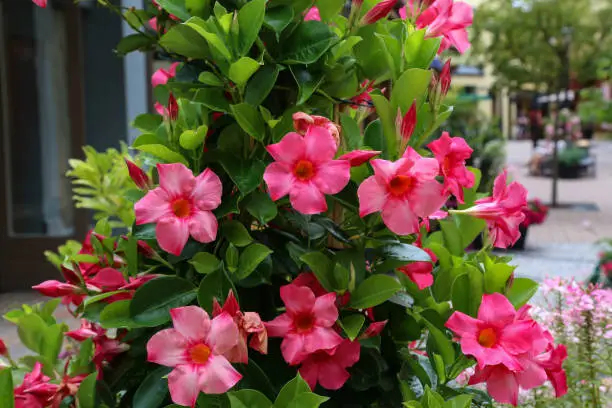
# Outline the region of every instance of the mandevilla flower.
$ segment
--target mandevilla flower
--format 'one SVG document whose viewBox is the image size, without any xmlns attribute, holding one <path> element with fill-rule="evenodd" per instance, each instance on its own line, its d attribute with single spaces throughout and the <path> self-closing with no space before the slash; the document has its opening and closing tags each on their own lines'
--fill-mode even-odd
<svg viewBox="0 0 612 408">
<path fill-rule="evenodd" d="M 358 190 L 360 217 L 376 212 L 382 212 L 382 218 L 385 225 L 392 231 L 399 235 L 405 235 L 416 233 L 419 227 L 419 217 L 427 217 L 440 209 L 446 200 L 442 185 L 436 181 L 439 166 L 435 159 L 422 157 L 413 149 L 409 147 L 401 158 L 395 162 L 379 159 L 373 160 L 371 164 L 374 170 L 374 175 L 365 180 L 360 186 Z"/>
<path fill-rule="evenodd" d="M 129 176 L 139 189 L 144 190 L 148 190 L 151 186 L 151 181 L 146 172 L 139 167 L 131 161 L 127 159 L 125 159 L 126 164 L 128 168 Z"/>
<path fill-rule="evenodd" d="M 222 184 L 218 176 L 212 170 L 207 169 L 196 177 L 187 167 L 180 163 L 157 165 L 159 176 L 160 186 L 148 192 L 145 197 L 135 204 L 136 225 L 156 223 L 156 237 L 161 248 L 168 252 L 178 256 L 182 251 L 190 235 L 198 242 L 207 243 L 215 240 L 217 233 L 218 225 L 217 220 L 212 211 L 220 205 L 221 201 Z"/>
<path fill-rule="evenodd" d="M 431 258 L 431 262 L 427 261 L 423 261 L 413 262 L 399 268 L 397 269 L 407 276 L 411 281 L 415 283 L 420 290 L 422 290 L 433 285 L 434 280 L 432 272 L 434 263 L 437 262 L 437 258 L 433 251 L 428 248 L 423 249 Z M 415 243 L 415 246 L 422 248 L 421 236 L 420 235 Z"/>
<path fill-rule="evenodd" d="M 304 16 L 304 21 L 321 21 L 319 10 L 317 7 L 313 7 L 308 10 L 308 11 Z"/>
<path fill-rule="evenodd" d="M 211 320 L 205 310 L 195 306 L 189 306 L 172 309 L 170 313 L 174 328 L 162 330 L 154 334 L 147 344 L 148 361 L 158 364 L 175 368 L 168 376 L 168 385 L 173 402 L 180 405 L 194 407 L 200 391 L 209 394 L 219 394 L 227 392 L 242 378 L 241 374 L 234 369 L 225 356 L 239 342 L 239 331 L 231 316 L 224 312 L 220 314 Z"/>
<path fill-rule="evenodd" d="M 311 354 L 303 361 L 299 371 L 300 374 L 308 384 L 313 391 L 318 383 L 324 388 L 331 390 L 339 390 L 346 382 L 350 376 L 346 368 L 353 366 L 359 360 L 361 347 L 358 341 L 351 341 L 345 338 L 341 344 L 334 348 L 325 350 L 320 350 Z"/>
<path fill-rule="evenodd" d="M 273 320 L 265 323 L 269 337 L 284 337 L 281 346 L 281 351 L 285 359 L 289 364 L 294 365 L 301 363 L 308 355 L 320 350 L 330 350 L 340 345 L 343 339 L 334 331 L 333 326 L 338 318 L 338 310 L 335 304 L 336 297 L 335 293 L 329 293 L 316 298 L 311 288 L 289 284 L 280 288 L 280 295 L 286 307 L 286 312 Z"/>
<path fill-rule="evenodd" d="M 396 119 L 396 130 L 399 136 L 402 148 L 401 150 L 406 147 L 408 142 L 412 136 L 416 127 L 417 122 L 417 118 L 416 99 L 411 105 L 409 109 L 403 117 L 402 116 L 400 108 L 398 108 Z"/>
<path fill-rule="evenodd" d="M 362 24 L 369 25 L 367 24 L 372 24 L 385 17 L 391 12 L 397 3 L 397 0 L 383 0 L 378 3 L 371 9 L 365 15 L 362 20 Z"/>
<path fill-rule="evenodd" d="M 361 165 L 367 162 L 378 155 L 382 153 L 381 151 L 359 150 L 354 150 L 339 157 L 338 160 L 345 160 L 349 161 L 351 167 L 356 167 Z"/>
<path fill-rule="evenodd" d="M 450 137 L 448 132 L 443 132 L 440 138 L 430 143 L 428 147 L 434 155 L 440 166 L 440 171 L 444 178 L 444 185 L 445 189 L 456 197 L 459 203 L 464 203 L 464 196 L 463 189 L 473 187 L 475 182 L 475 175 L 467 169 L 465 163 L 470 157 L 473 151 L 462 137 Z"/>
<path fill-rule="evenodd" d="M 317 126 L 310 126 L 303 137 L 297 133 L 289 133 L 278 143 L 267 146 L 267 150 L 275 160 L 265 170 L 264 179 L 268 187 L 272 200 L 276 201 L 288 194 L 293 208 L 304 214 L 317 214 L 327 211 L 327 203 L 325 199 L 325 194 L 335 194 L 341 191 L 348 183 L 350 179 L 350 163 L 345 160 L 333 160 L 337 150 L 337 145 L 331 133 L 325 128 Z"/>
<path fill-rule="evenodd" d="M 427 32 L 426 37 L 430 38 L 443 36 L 439 52 L 440 53 L 453 45 L 462 55 L 470 46 L 469 40 L 466 28 L 472 24 L 473 18 L 473 7 L 463 1 L 453 2 L 453 0 L 437 0 L 421 13 L 416 22 L 417 29 L 426 28 Z"/>
<path fill-rule="evenodd" d="M 445 63 L 440 73 L 440 89 L 442 96 L 446 96 L 450 88 L 451 83 L 452 79 L 450 69 L 451 71 L 451 59 L 449 58 Z"/>
<path fill-rule="evenodd" d="M 491 241 L 495 247 L 502 248 L 506 248 L 514 244 L 520 237 L 520 232 L 519 227 L 525 217 L 523 209 L 527 203 L 527 191 L 524 186 L 515 181 L 507 185 L 507 170 L 504 170 L 501 174 L 497 176 L 494 182 L 493 196 L 477 200 L 476 205 L 465 210 L 455 212 L 468 214 L 478 218 L 484 219 L 487 223 L 489 230 Z"/>
<path fill-rule="evenodd" d="M 65 333 L 65 335 L 79 342 L 82 342 L 90 338 L 92 339 L 95 349 L 93 361 L 99 371 L 100 376 L 102 372 L 103 364 L 111 361 L 116 356 L 129 349 L 128 345 L 119 341 L 119 340 L 109 338 L 107 335 L 107 331 L 101 327 L 84 319 L 81 319 L 81 325 L 79 329 L 73 330 Z"/>
<path fill-rule="evenodd" d="M 161 68 L 154 72 L 151 78 L 151 83 L 153 88 L 157 87 L 157 86 L 166 84 L 170 79 L 175 77 L 177 68 L 180 63 L 176 62 L 170 65 L 168 69 Z"/>
<path fill-rule="evenodd" d="M 46 8 L 47 4 L 47 0 L 33 0 L 33 3 L 42 8 Z"/>
<path fill-rule="evenodd" d="M 50 383 L 50 378 L 46 376 L 41 372 L 43 367 L 40 362 L 36 362 L 31 372 L 25 374 L 23 381 L 14 391 L 15 401 L 15 408 L 46 408 L 50 400 L 55 394 L 60 386 Z"/>
</svg>

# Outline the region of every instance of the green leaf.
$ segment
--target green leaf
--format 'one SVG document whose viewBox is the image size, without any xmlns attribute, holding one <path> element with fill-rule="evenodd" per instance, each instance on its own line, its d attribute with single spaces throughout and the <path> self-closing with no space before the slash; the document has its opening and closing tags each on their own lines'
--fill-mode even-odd
<svg viewBox="0 0 612 408">
<path fill-rule="evenodd" d="M 320 405 L 329 400 L 329 397 L 320 396 L 311 392 L 307 392 L 298 395 L 288 406 L 290 408 L 318 408 Z"/>
<path fill-rule="evenodd" d="M 237 271 L 239 259 L 239 252 L 237 248 L 231 243 L 227 248 L 225 252 L 225 264 L 228 270 L 233 273 Z"/>
<path fill-rule="evenodd" d="M 507 298 L 513 305 L 517 309 L 525 305 L 536 293 L 538 289 L 538 283 L 530 279 L 526 278 L 515 278 L 512 284 L 507 293 Z"/>
<path fill-rule="evenodd" d="M 259 243 L 253 243 L 244 250 L 240 255 L 238 266 L 238 272 L 235 277 L 238 279 L 244 279 L 254 272 L 258 265 L 266 259 L 273 251 L 266 246 Z"/>
<path fill-rule="evenodd" d="M 197 272 L 203 274 L 208 274 L 218 270 L 221 265 L 221 261 L 214 255 L 206 252 L 199 252 L 188 262 L 193 265 Z"/>
<path fill-rule="evenodd" d="M 453 305 L 453 308 L 471 316 L 476 316 L 483 296 L 483 274 L 479 269 L 472 265 L 466 264 L 464 268 L 468 272 L 457 277 L 452 284 L 452 293 L 451 297 Z"/>
<path fill-rule="evenodd" d="M 298 97 L 296 105 L 303 105 L 313 94 L 322 83 L 324 79 L 323 73 L 317 72 L 312 72 L 306 67 L 299 65 L 290 66 L 290 70 L 298 86 Z"/>
<path fill-rule="evenodd" d="M 473 217 L 463 214 L 454 214 L 453 217 L 456 221 L 458 230 L 460 232 L 460 236 L 463 248 L 467 248 L 486 227 L 487 226 L 486 221 L 478 218 Z"/>
<path fill-rule="evenodd" d="M 274 408 L 286 408 L 290 407 L 291 402 L 295 400 L 300 394 L 306 393 L 310 393 L 310 388 L 303 378 L 298 374 L 296 377 L 283 386 L 274 404 Z"/>
<path fill-rule="evenodd" d="M 463 244 L 461 233 L 456 223 L 454 217 L 450 219 L 444 219 L 439 221 L 444 239 L 445 246 L 451 254 L 459 257 L 463 256 L 465 248 Z"/>
<path fill-rule="evenodd" d="M 150 408 L 159 407 L 163 402 L 168 394 L 168 383 L 166 377 L 172 369 L 167 367 L 159 367 L 147 375 L 136 391 L 133 398 L 132 405 L 133 408 Z"/>
<path fill-rule="evenodd" d="M 57 363 L 58 357 L 61 350 L 64 338 L 64 332 L 68 329 L 62 324 L 54 324 L 49 326 L 45 329 L 40 347 L 41 349 L 40 354 L 53 366 Z"/>
<path fill-rule="evenodd" d="M 460 395 L 450 399 L 445 402 L 444 408 L 470 408 L 471 406 L 472 398 L 474 398 L 470 395 L 463 394 L 465 395 Z"/>
<path fill-rule="evenodd" d="M 273 65 L 267 64 L 258 70 L 248 83 L 245 92 L 245 102 L 253 106 L 259 106 L 267 97 L 270 93 L 279 75 L 279 69 L 278 65 Z"/>
<path fill-rule="evenodd" d="M 402 289 L 402 285 L 397 280 L 390 276 L 384 275 L 373 275 L 361 283 L 352 294 L 350 303 L 351 307 L 358 309 L 363 309 L 373 307 L 381 304 L 392 297 L 396 293 Z"/>
<path fill-rule="evenodd" d="M 263 179 L 263 175 L 266 166 L 262 161 L 258 160 L 251 161 L 241 159 L 231 155 L 223 155 L 220 160 L 223 167 L 243 195 L 247 195 L 256 189 L 261 183 Z"/>
<path fill-rule="evenodd" d="M 244 225 L 238 221 L 233 220 L 231 221 L 227 221 L 223 224 L 222 229 L 222 234 L 233 244 L 237 247 L 245 247 L 253 242 L 252 238 Z"/>
<path fill-rule="evenodd" d="M 134 321 L 148 327 L 154 327 L 165 323 L 170 320 L 170 309 L 188 305 L 192 300 L 196 298 L 196 293 L 194 285 L 190 282 L 184 279 L 173 276 L 161 276 L 146 283 L 136 291 L 130 305 L 130 311 Z"/>
<path fill-rule="evenodd" d="M 289 64 L 311 64 L 319 60 L 322 56 L 331 46 L 333 39 L 336 37 L 327 24 L 317 21 L 306 21 L 299 25 L 287 40 L 283 41 L 286 46 L 281 58 L 282 61 Z"/>
<path fill-rule="evenodd" d="M 27 348 L 39 354 L 42 354 L 42 343 L 44 340 L 44 334 L 47 328 L 47 325 L 39 315 L 33 313 L 29 313 L 22 316 L 18 321 L 18 334 L 21 341 Z"/>
<path fill-rule="evenodd" d="M 385 151 L 386 147 L 384 138 L 383 129 L 380 119 L 376 119 L 369 124 L 366 129 L 364 135 L 364 145 L 369 147 L 375 150 L 381 151 Z"/>
<path fill-rule="evenodd" d="M 187 166 L 188 162 L 181 154 L 174 151 L 163 145 L 159 144 L 151 144 L 147 145 L 141 145 L 133 147 L 136 149 L 152 155 L 162 160 L 167 163 L 181 163 Z"/>
<path fill-rule="evenodd" d="M 228 393 L 229 400 L 232 408 L 272 408 L 272 403 L 265 395 L 260 392 L 256 390 L 250 389 L 243 389 L 245 390 L 236 391 Z"/>
<path fill-rule="evenodd" d="M 266 129 L 265 123 L 259 111 L 253 106 L 247 103 L 243 103 L 236 105 L 231 105 L 230 108 L 233 115 L 240 126 L 244 131 L 252 137 L 260 141 L 264 140 Z"/>
<path fill-rule="evenodd" d="M 361 314 L 353 314 L 346 317 L 341 321 L 341 325 L 348 337 L 352 342 L 358 336 L 361 329 L 365 321 L 365 316 Z"/>
<path fill-rule="evenodd" d="M 100 314 L 99 318 L 101 326 L 106 329 L 117 328 L 133 328 L 144 327 L 133 320 L 130 311 L 130 306 L 131 300 L 122 300 L 120 301 L 116 301 L 104 307 Z"/>
<path fill-rule="evenodd" d="M 240 88 L 244 87 L 247 82 L 260 67 L 260 64 L 256 61 L 248 57 L 241 57 L 239 60 L 231 64 L 229 71 L 229 78 Z"/>
<path fill-rule="evenodd" d="M 383 265 L 379 268 L 386 271 L 397 268 L 413 262 L 431 262 L 431 258 L 428 253 L 424 251 L 424 250 L 413 245 L 399 243 L 384 245 L 376 249 L 376 251 L 385 261 Z"/>
<path fill-rule="evenodd" d="M 300 260 L 307 264 L 314 274 L 321 285 L 328 291 L 334 291 L 335 287 L 335 283 L 333 275 L 334 267 L 334 262 L 321 252 L 310 252 L 301 256 Z"/>
<path fill-rule="evenodd" d="M 341 42 L 333 48 L 333 63 L 344 57 L 351 54 L 351 52 L 357 43 L 358 44 L 363 39 L 358 36 L 351 36 L 341 41 Z"/>
<path fill-rule="evenodd" d="M 198 17 L 192 17 L 183 24 L 192 29 L 205 39 L 210 47 L 214 49 L 223 57 L 228 61 L 232 61 L 232 57 L 230 52 L 223 40 L 216 34 L 208 31 L 206 27 L 206 22 Z"/>
<path fill-rule="evenodd" d="M 124 56 L 131 52 L 151 47 L 155 43 L 155 39 L 151 37 L 141 34 L 132 34 L 122 38 L 119 42 L 116 47 L 116 51 L 120 56 Z"/>
<path fill-rule="evenodd" d="M 213 298 L 217 298 L 221 302 L 225 299 L 231 288 L 236 295 L 236 291 L 232 283 L 228 278 L 224 271 L 221 269 L 205 276 L 201 282 L 198 291 L 198 302 L 200 306 L 210 313 L 212 312 L 212 304 Z"/>
<path fill-rule="evenodd" d="M 78 390 L 77 395 L 77 399 L 79 404 L 79 408 L 96 408 L 96 388 L 98 372 L 96 371 L 87 376 L 81 383 Z"/>
<path fill-rule="evenodd" d="M 294 13 L 292 8 L 288 6 L 279 6 L 268 9 L 265 14 L 264 21 L 264 25 L 276 32 L 277 38 L 287 26 L 293 21 Z"/>
<path fill-rule="evenodd" d="M 191 16 L 187 11 L 185 5 L 185 0 L 158 0 L 157 2 L 163 9 L 169 13 L 177 17 L 183 21 L 188 20 Z"/>
<path fill-rule="evenodd" d="M 205 59 L 209 57 L 209 48 L 205 39 L 201 36 L 192 28 L 183 24 L 176 24 L 167 33 L 162 36 L 159 42 L 162 47 L 169 51 L 189 58 L 200 59 Z"/>
<path fill-rule="evenodd" d="M 391 106 L 395 108 L 400 107 L 402 112 L 407 112 L 413 102 L 416 98 L 417 103 L 417 107 L 419 107 L 425 99 L 430 82 L 432 73 L 430 70 L 422 69 L 407 69 L 399 78 L 394 85 L 391 98 Z"/>
<path fill-rule="evenodd" d="M 205 71 L 200 73 L 198 77 L 198 81 L 210 86 L 217 87 L 223 87 L 224 85 L 223 81 L 216 75 L 214 73 L 207 71 Z"/>
<path fill-rule="evenodd" d="M 455 353 L 452 341 L 439 329 L 427 319 L 423 317 L 423 321 L 427 327 L 429 331 L 428 338 L 431 338 L 432 342 L 435 346 L 436 350 L 441 356 L 445 365 L 448 366 L 452 364 L 455 360 Z"/>
<path fill-rule="evenodd" d="M 226 113 L 230 113 L 230 106 L 228 101 L 224 93 L 223 89 L 213 88 L 205 88 L 197 91 L 194 96 L 193 101 L 202 104 L 211 110 Z"/>
<path fill-rule="evenodd" d="M 9 368 L 2 368 L 0 371 L 0 406 L 4 408 L 14 408 L 14 390 L 12 375 L 12 370 Z"/>
<path fill-rule="evenodd" d="M 391 158 L 395 158 L 398 153 L 397 138 L 397 133 L 395 125 L 395 122 L 396 110 L 395 113 L 389 101 L 383 94 L 371 93 L 372 102 L 373 102 L 380 121 L 382 125 L 384 137 L 383 138 L 384 143 L 382 149 L 378 149 L 385 152 L 386 157 Z"/>
<path fill-rule="evenodd" d="M 517 267 L 503 263 L 494 263 L 487 257 L 484 264 L 485 267 L 484 280 L 485 293 L 491 293 L 498 292 L 502 293 L 505 291 L 508 281 Z"/>
<path fill-rule="evenodd" d="M 266 224 L 277 216 L 278 212 L 277 207 L 268 194 L 259 191 L 255 191 L 249 195 L 246 201 L 245 208 L 248 212 L 262 224 Z"/>
<path fill-rule="evenodd" d="M 316 2 L 316 5 L 319 10 L 322 21 L 327 22 L 340 15 L 345 3 L 344 0 L 325 0 Z"/>
<path fill-rule="evenodd" d="M 204 408 L 230 408 L 230 402 L 227 394 L 221 394 L 217 395 L 213 394 L 208 394 L 200 393 L 197 402 L 197 407 Z M 182 406 L 177 406 L 177 408 L 185 408 Z"/>
<path fill-rule="evenodd" d="M 410 34 L 407 38 L 405 43 L 404 52 L 407 68 L 413 68 L 428 69 L 435 58 L 441 42 L 441 38 L 424 38 L 427 29 L 421 29 Z"/>
<path fill-rule="evenodd" d="M 144 132 L 155 132 L 162 123 L 163 119 L 160 115 L 152 114 L 145 113 L 137 116 L 132 122 L 131 126 Z"/>
<path fill-rule="evenodd" d="M 347 150 L 354 150 L 359 148 L 361 144 L 361 132 L 359 126 L 356 121 L 352 117 L 345 113 L 340 116 L 343 138 L 347 144 Z"/>
<path fill-rule="evenodd" d="M 251 0 L 244 5 L 238 12 L 238 25 L 239 29 L 238 42 L 238 51 L 240 56 L 247 55 L 257 38 L 262 25 L 264 21 L 265 10 L 266 6 L 266 0 Z"/>
</svg>

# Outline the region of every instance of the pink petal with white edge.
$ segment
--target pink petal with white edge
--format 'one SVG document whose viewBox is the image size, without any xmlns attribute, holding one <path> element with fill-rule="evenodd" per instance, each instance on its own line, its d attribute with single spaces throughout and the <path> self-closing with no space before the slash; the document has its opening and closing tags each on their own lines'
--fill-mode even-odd
<svg viewBox="0 0 612 408">
<path fill-rule="evenodd" d="M 157 164 L 157 167 L 159 175 L 159 183 L 161 188 L 166 191 L 171 198 L 187 196 L 191 194 L 195 185 L 195 178 L 190 170 L 183 163 L 174 163 L 170 164 Z"/>
<path fill-rule="evenodd" d="M 170 392 L 172 401 L 177 404 L 189 407 L 194 407 L 198 396 L 200 392 L 200 380 L 202 367 L 191 365 L 183 365 L 174 369 L 168 376 L 168 385 Z"/>
<path fill-rule="evenodd" d="M 229 314 L 222 312 L 221 314 L 212 319 L 210 330 L 206 339 L 206 343 L 210 346 L 215 354 L 221 355 L 233 348 L 238 343 L 239 337 L 239 332 L 235 322 Z"/>
<path fill-rule="evenodd" d="M 146 347 L 147 349 L 147 361 L 166 366 L 171 367 L 187 363 L 187 355 L 186 351 L 189 345 L 189 341 L 175 329 L 165 329 L 154 334 L 148 342 Z"/>
<path fill-rule="evenodd" d="M 327 294 L 316 298 L 314 306 L 312 310 L 315 316 L 316 320 L 316 324 L 321 326 L 328 327 L 333 326 L 338 318 L 338 310 L 335 304 L 336 298 L 336 293 L 329 293 Z"/>
<path fill-rule="evenodd" d="M 211 327 L 211 323 L 208 313 L 199 307 L 195 306 L 188 306 L 184 307 L 176 308 L 170 310 L 170 314 L 172 319 L 174 328 L 189 341 L 200 342 L 205 339 L 209 332 Z"/>
<path fill-rule="evenodd" d="M 195 186 L 191 195 L 195 204 L 199 209 L 210 211 L 217 208 L 221 204 L 222 184 L 218 176 L 210 169 L 207 169 L 195 178 Z"/>
<path fill-rule="evenodd" d="M 292 325 L 292 319 L 287 313 L 280 315 L 273 320 L 269 322 L 264 322 L 267 332 L 270 337 L 285 337 L 290 329 Z"/>
<path fill-rule="evenodd" d="M 296 161 L 304 158 L 306 150 L 306 144 L 303 137 L 299 134 L 292 131 L 284 136 L 279 143 L 268 145 L 266 149 L 270 155 L 275 159 L 273 160 L 292 166 Z"/>
<path fill-rule="evenodd" d="M 313 181 L 321 192 L 329 195 L 338 193 L 344 189 L 350 180 L 350 163 L 343 160 L 331 160 L 318 166 L 316 175 Z"/>
<path fill-rule="evenodd" d="M 304 335 L 304 351 L 307 353 L 312 353 L 319 350 L 329 350 L 334 348 L 341 344 L 343 340 L 339 334 L 331 328 L 327 328 L 318 326 L 316 326 L 306 335 Z"/>
<path fill-rule="evenodd" d="M 345 160 L 349 161 L 351 167 L 356 167 L 361 165 L 367 162 L 381 153 L 381 151 L 359 150 L 354 150 L 339 157 L 338 160 Z"/>
<path fill-rule="evenodd" d="M 323 127 L 317 126 L 310 126 L 307 131 L 304 137 L 305 145 L 306 145 L 305 158 L 315 163 L 323 163 L 332 160 L 336 154 L 337 150 L 336 142 L 330 131 Z"/>
<path fill-rule="evenodd" d="M 148 192 L 142 199 L 135 203 L 134 207 L 136 219 L 136 224 L 139 225 L 156 222 L 162 218 L 173 214 L 170 204 L 170 201 L 165 191 L 160 188 L 156 188 Z"/>
<path fill-rule="evenodd" d="M 311 289 L 307 287 L 292 285 L 294 284 L 291 284 L 280 287 L 280 296 L 284 303 L 289 314 L 295 314 L 303 312 L 310 312 L 313 308 L 315 304 L 315 296 Z"/>
<path fill-rule="evenodd" d="M 359 214 L 361 218 L 372 213 L 381 211 L 387 199 L 387 187 L 379 181 L 375 176 L 371 176 L 361 183 L 358 189 L 359 207 Z"/>
<path fill-rule="evenodd" d="M 319 214 L 327 211 L 327 205 L 324 194 L 319 190 L 315 183 L 311 182 L 297 182 L 291 187 L 290 194 L 290 201 L 293 208 L 299 212 L 306 215 Z"/>
<path fill-rule="evenodd" d="M 175 217 L 166 217 L 158 222 L 156 228 L 156 238 L 161 248 L 167 252 L 177 256 L 180 255 L 189 238 L 189 230 L 188 223 Z"/>
<path fill-rule="evenodd" d="M 410 206 L 408 202 L 397 199 L 390 199 L 383 205 L 382 217 L 384 224 L 393 232 L 399 235 L 408 235 L 418 232 L 418 226 L 419 222 L 418 218 Z"/>
<path fill-rule="evenodd" d="M 503 295 L 499 293 L 495 293 L 483 295 L 482 301 L 478 313 L 478 319 L 495 326 L 502 327 L 513 322 L 516 315 L 516 311 L 508 299 Z"/>
<path fill-rule="evenodd" d="M 290 193 L 291 188 L 295 181 L 294 175 L 289 168 L 288 165 L 280 162 L 272 162 L 265 170 L 263 178 L 267 185 L 271 198 L 275 201 Z"/>
<path fill-rule="evenodd" d="M 210 211 L 197 211 L 192 214 L 188 222 L 189 232 L 192 237 L 197 241 L 203 243 L 207 243 L 212 242 L 216 239 L 218 227 L 218 223 L 214 214 Z"/>
<path fill-rule="evenodd" d="M 200 390 L 207 394 L 221 394 L 228 391 L 241 380 L 242 376 L 228 361 L 226 358 L 216 355 L 211 355 L 206 365 L 200 369 L 199 386 Z"/>
</svg>

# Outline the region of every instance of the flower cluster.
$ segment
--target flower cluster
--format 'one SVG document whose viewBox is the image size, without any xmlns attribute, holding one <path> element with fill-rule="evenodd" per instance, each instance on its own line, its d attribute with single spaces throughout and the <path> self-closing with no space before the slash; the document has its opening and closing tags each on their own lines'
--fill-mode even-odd
<svg viewBox="0 0 612 408">
<path fill-rule="evenodd" d="M 535 199 L 528 202 L 526 207 L 522 210 L 525 215 L 525 218 L 522 224 L 524 227 L 528 227 L 531 225 L 539 225 L 543 223 L 546 219 L 548 215 L 549 209 L 546 205 L 544 205 L 539 199 Z"/>
</svg>

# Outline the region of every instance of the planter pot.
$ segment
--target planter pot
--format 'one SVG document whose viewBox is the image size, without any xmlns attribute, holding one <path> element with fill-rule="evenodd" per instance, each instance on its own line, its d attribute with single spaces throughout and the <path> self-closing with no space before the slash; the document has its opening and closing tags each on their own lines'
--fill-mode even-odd
<svg viewBox="0 0 612 408">
<path fill-rule="evenodd" d="M 519 227 L 520 233 L 521 231 L 521 236 L 517 242 L 510 248 L 508 249 L 517 250 L 521 250 L 521 251 L 525 249 L 526 241 L 529 228 L 522 225 Z"/>
<path fill-rule="evenodd" d="M 580 166 L 568 166 L 561 164 L 559 166 L 559 176 L 560 178 L 571 179 L 579 178 L 580 176 Z"/>
</svg>

